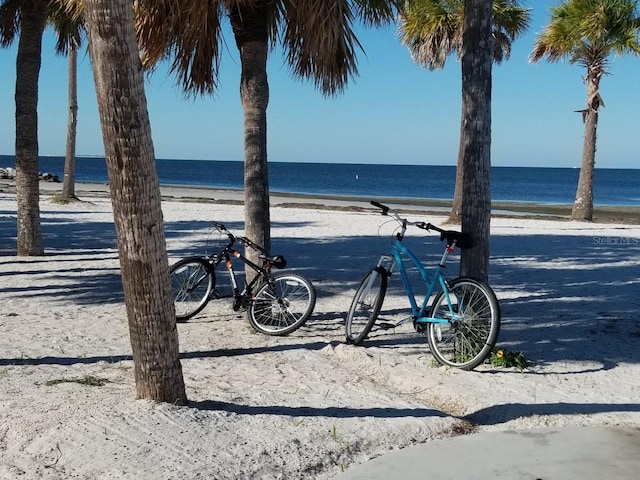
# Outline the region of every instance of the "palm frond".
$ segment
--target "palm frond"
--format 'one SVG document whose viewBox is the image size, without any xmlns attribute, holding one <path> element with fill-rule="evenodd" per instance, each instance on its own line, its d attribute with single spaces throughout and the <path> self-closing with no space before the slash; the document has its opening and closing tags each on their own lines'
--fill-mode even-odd
<svg viewBox="0 0 640 480">
<path fill-rule="evenodd" d="M 152 70 L 159 61 L 171 58 L 170 72 L 176 74 L 185 92 L 196 94 L 213 93 L 217 87 L 220 57 L 222 2 L 215 0 L 195 0 L 187 2 L 179 0 L 136 0 L 135 7 L 136 32 L 141 50 L 141 57 L 144 67 Z"/>
<path fill-rule="evenodd" d="M 0 46 L 5 47 L 11 45 L 16 35 L 19 31 L 19 15 L 21 0 L 4 0 L 0 7 Z"/>
<path fill-rule="evenodd" d="M 398 32 L 402 44 L 406 45 L 415 63 L 431 70 L 439 69 L 443 67 L 449 55 L 461 51 L 464 20 L 464 2 L 460 0 L 455 1 L 447 0 L 416 0 L 407 2 L 399 16 L 399 28 Z"/>
<path fill-rule="evenodd" d="M 596 66 L 606 72 L 608 56 L 633 52 L 640 56 L 640 29 L 636 0 L 566 0 L 552 9 L 550 21 L 544 31 L 537 36 L 530 58 L 532 63 L 545 58 L 551 63 L 567 58 L 570 63 L 579 63 L 589 68 Z"/>
<path fill-rule="evenodd" d="M 528 30 L 531 19 L 531 10 L 520 6 L 520 0 L 493 0 L 493 24 L 492 28 L 493 48 L 493 61 L 497 64 L 510 58 L 512 44 L 521 35 Z"/>
<path fill-rule="evenodd" d="M 82 5 L 76 1 L 72 2 L 66 1 L 53 1 L 49 10 L 47 22 L 53 26 L 57 36 L 55 50 L 58 55 L 67 55 L 71 47 L 76 49 L 81 45 L 82 37 L 86 31 L 82 14 Z"/>
<path fill-rule="evenodd" d="M 327 1 L 323 0 L 285 0 L 283 4 L 283 18 L 284 26 L 283 43 L 287 60 L 292 70 L 293 74 L 303 79 L 310 79 L 324 95 L 333 95 L 345 88 L 349 78 L 357 75 L 356 49 L 363 50 L 352 28 L 354 13 L 348 0 Z"/>
<path fill-rule="evenodd" d="M 460 57 L 462 46 L 462 35 L 464 27 L 464 0 L 408 0 L 400 15 L 399 35 L 403 44 L 407 46 L 414 61 L 418 64 L 431 70 L 442 68 L 448 56 L 455 53 Z M 493 20 L 492 27 L 493 49 L 493 61 L 499 63 L 510 57 L 512 42 L 527 30 L 531 17 L 530 9 L 520 7 L 520 0 L 493 0 Z"/>
<path fill-rule="evenodd" d="M 353 0 L 353 4 L 355 16 L 361 20 L 367 26 L 379 27 L 395 20 L 398 11 L 405 7 L 406 0 Z"/>
</svg>

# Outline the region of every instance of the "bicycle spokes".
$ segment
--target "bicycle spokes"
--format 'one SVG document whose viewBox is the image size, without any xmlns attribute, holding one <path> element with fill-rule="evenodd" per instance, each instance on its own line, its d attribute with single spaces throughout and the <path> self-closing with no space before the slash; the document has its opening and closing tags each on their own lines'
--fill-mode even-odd
<svg viewBox="0 0 640 480">
<path fill-rule="evenodd" d="M 434 302 L 432 317 L 451 319 L 447 324 L 431 324 L 428 338 L 433 354 L 441 363 L 462 368 L 473 368 L 483 361 L 495 343 L 497 336 L 499 321 L 497 302 L 495 298 L 483 284 L 470 279 L 459 279 L 451 283 L 450 290 L 447 295 L 439 295 Z"/>
<path fill-rule="evenodd" d="M 315 290 L 309 281 L 297 274 L 276 276 L 260 288 L 253 299 L 248 311 L 251 324 L 260 332 L 275 335 L 282 335 L 290 332 L 300 327 L 310 315 L 315 305 Z"/>
</svg>

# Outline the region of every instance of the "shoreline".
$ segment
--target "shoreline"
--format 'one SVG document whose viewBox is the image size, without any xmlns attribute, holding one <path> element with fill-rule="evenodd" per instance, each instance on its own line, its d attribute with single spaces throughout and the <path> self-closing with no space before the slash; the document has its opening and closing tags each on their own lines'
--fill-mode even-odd
<svg viewBox="0 0 640 480">
<path fill-rule="evenodd" d="M 399 209 L 442 215 L 448 215 L 452 200 L 414 198 L 380 197 L 373 195 L 368 198 L 344 195 L 293 193 L 272 191 L 270 195 L 271 206 L 295 208 L 334 209 L 343 210 L 362 210 L 371 208 L 369 200 L 375 200 L 394 206 Z M 226 204 L 243 204 L 243 189 L 170 184 L 162 184 L 160 187 L 162 198 L 168 200 L 207 202 Z M 570 220 L 572 204 L 549 204 L 508 201 L 492 201 L 492 217 L 542 218 L 556 220 Z M 594 223 L 609 223 L 640 224 L 640 206 L 594 205 Z M 108 183 L 76 182 L 75 189 L 77 196 L 109 196 Z M 62 182 L 41 182 L 40 187 L 41 194 L 52 194 L 62 189 Z M 0 193 L 15 193 L 15 180 L 0 180 Z"/>
</svg>

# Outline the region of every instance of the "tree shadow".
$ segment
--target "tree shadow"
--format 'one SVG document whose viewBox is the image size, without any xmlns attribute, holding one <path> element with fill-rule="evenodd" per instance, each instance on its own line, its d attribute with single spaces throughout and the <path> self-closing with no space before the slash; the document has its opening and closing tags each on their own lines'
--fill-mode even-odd
<svg viewBox="0 0 640 480">
<path fill-rule="evenodd" d="M 268 415 L 298 417 L 360 418 L 368 417 L 381 418 L 404 418 L 411 417 L 418 418 L 435 417 L 446 418 L 450 416 L 436 409 L 424 408 L 363 408 L 341 407 L 311 407 L 301 406 L 295 407 L 272 405 L 258 406 L 244 405 L 233 403 L 217 401 L 208 401 L 196 402 L 190 401 L 188 406 L 201 410 L 223 411 L 243 415 Z"/>
<path fill-rule="evenodd" d="M 626 412 L 640 412 L 640 404 L 636 403 L 570 403 L 558 402 L 556 403 L 527 404 L 525 403 L 512 403 L 490 406 L 477 411 L 463 417 L 463 419 L 469 421 L 475 425 L 482 426 L 496 425 L 520 418 L 538 415 L 591 415 L 601 413 Z"/>
<path fill-rule="evenodd" d="M 533 364 L 542 365 L 567 361 L 595 362 L 599 368 L 609 369 L 621 362 L 639 363 L 640 349 L 636 348 L 640 333 L 640 325 L 637 314 L 640 309 L 638 266 L 640 262 L 640 239 L 627 236 L 625 227 L 607 228 L 608 236 L 584 235 L 579 224 L 567 224 L 566 234 L 527 233 L 514 227 L 515 235 L 495 235 L 491 237 L 491 283 L 499 298 L 502 312 L 502 323 L 499 345 L 522 352 Z M 69 213 L 45 224 L 46 243 L 52 254 L 45 257 L 23 259 L 10 256 L 0 257 L 1 277 L 7 280 L 0 288 L 0 294 L 7 296 L 30 296 L 46 302 L 58 299 L 83 305 L 122 302 L 122 288 L 117 260 L 115 233 L 112 222 L 85 222 Z M 362 235 L 347 237 L 279 237 L 279 228 L 290 229 L 307 225 L 305 221 L 275 222 L 272 229 L 272 252 L 286 255 L 289 270 L 304 274 L 315 284 L 318 296 L 317 308 L 307 324 L 309 328 L 333 326 L 344 318 L 347 307 L 344 299 L 351 296 L 364 275 L 390 247 L 390 236 Z M 210 221 L 166 221 L 167 243 L 172 256 L 180 257 L 202 252 L 198 243 L 210 228 Z M 436 236 L 420 232 L 406 237 L 406 244 L 422 257 L 427 266 L 436 266 L 444 248 Z M 0 212 L 0 255 L 6 255 L 7 245 L 15 234 L 15 212 Z M 373 345 L 381 347 L 420 341 L 394 335 L 377 337 Z M 28 289 L 10 286 L 13 275 L 27 275 L 35 280 L 49 274 L 50 280 L 29 283 Z M 401 283 L 399 276 L 392 276 L 388 295 L 399 294 Z M 95 268 L 78 268 L 73 263 L 77 258 L 85 262 L 96 258 Z M 382 315 L 401 313 L 395 303 L 389 307 L 383 305 Z M 448 268 L 449 275 L 455 278 L 458 270 L 454 256 Z M 227 223 L 231 231 L 242 231 L 243 221 Z"/>
</svg>

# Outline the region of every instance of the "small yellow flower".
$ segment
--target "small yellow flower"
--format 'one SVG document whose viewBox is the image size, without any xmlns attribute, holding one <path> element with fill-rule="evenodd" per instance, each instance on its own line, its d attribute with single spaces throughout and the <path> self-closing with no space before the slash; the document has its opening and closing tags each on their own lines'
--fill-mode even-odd
<svg viewBox="0 0 640 480">
<path fill-rule="evenodd" d="M 504 350 L 498 350 L 496 353 L 496 357 L 498 358 L 502 358 L 504 354 L 503 351 Z"/>
</svg>

